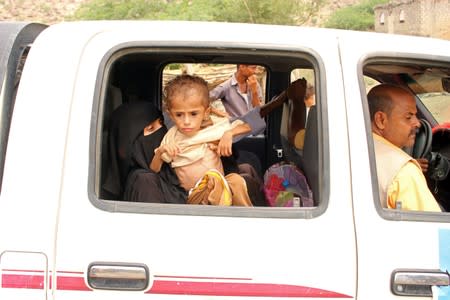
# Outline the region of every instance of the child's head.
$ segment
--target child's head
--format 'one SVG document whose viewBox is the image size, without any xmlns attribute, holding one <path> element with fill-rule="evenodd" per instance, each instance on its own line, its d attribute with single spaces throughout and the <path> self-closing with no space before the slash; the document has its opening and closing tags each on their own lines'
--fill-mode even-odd
<svg viewBox="0 0 450 300">
<path fill-rule="evenodd" d="M 201 128 L 202 122 L 209 118 L 210 106 L 209 91 L 208 86 L 206 81 L 200 77 L 189 75 L 180 75 L 169 81 L 164 90 L 165 94 L 164 105 L 175 125 L 182 133 L 189 136 L 194 136 Z"/>
</svg>

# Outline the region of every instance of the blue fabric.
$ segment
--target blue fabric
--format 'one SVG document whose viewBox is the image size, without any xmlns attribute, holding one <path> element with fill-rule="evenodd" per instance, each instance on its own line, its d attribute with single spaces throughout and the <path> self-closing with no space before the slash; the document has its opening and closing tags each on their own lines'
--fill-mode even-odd
<svg viewBox="0 0 450 300">
<path fill-rule="evenodd" d="M 257 135 L 263 133 L 266 127 L 266 125 L 265 121 L 260 115 L 260 107 L 256 107 L 251 110 L 244 115 L 239 117 L 235 117 L 231 119 L 231 123 L 232 122 L 238 119 L 241 120 L 246 123 L 251 127 L 251 132 L 249 133 L 240 135 L 233 138 L 233 142 L 236 142 L 249 135 Z"/>
<path fill-rule="evenodd" d="M 233 117 L 241 116 L 247 113 L 252 106 L 252 93 L 248 92 L 247 94 L 248 100 L 248 104 L 243 96 L 239 91 L 238 83 L 236 79 L 235 74 L 233 74 L 232 77 L 227 80 L 214 88 L 209 94 L 212 100 L 221 99 L 224 106 L 229 115 Z M 262 99 L 262 91 L 261 87 L 258 82 L 258 94 L 260 99 Z"/>
</svg>

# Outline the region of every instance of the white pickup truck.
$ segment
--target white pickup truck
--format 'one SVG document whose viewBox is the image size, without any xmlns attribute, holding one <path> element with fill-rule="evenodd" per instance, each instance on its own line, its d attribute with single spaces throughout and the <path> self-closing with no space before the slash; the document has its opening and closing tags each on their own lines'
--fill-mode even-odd
<svg viewBox="0 0 450 300">
<path fill-rule="evenodd" d="M 444 176 L 436 180 L 429 178 L 430 187 L 443 209 L 442 213 L 382 209 L 379 201 L 375 159 L 366 99 L 367 89 L 382 81 L 406 86 L 415 93 L 420 117 L 431 124 L 434 133 L 425 136 L 427 150 L 450 158 L 450 141 L 446 126 L 450 119 L 450 41 L 418 37 L 310 28 L 245 24 L 157 21 L 66 22 L 49 26 L 31 23 L 0 23 L 0 100 L 1 105 L 0 150 L 0 300 L 175 299 L 304 299 L 449 299 L 450 237 L 450 181 Z M 216 69 L 241 63 L 257 64 L 266 102 L 281 92 L 296 78 L 303 77 L 314 84 L 316 95 L 315 115 L 307 120 L 308 131 L 313 137 L 305 141 L 302 158 L 286 136 L 286 115 L 290 115 L 288 103 L 267 115 L 264 133 L 245 138 L 236 145 L 257 155 L 261 163 L 261 175 L 270 166 L 281 161 L 294 162 L 300 158 L 314 197 L 314 207 L 226 207 L 123 201 L 122 197 L 111 197 L 101 189 L 108 171 L 108 119 L 115 108 L 137 97 L 144 98 L 161 107 L 162 89 L 167 79 L 174 75 L 181 65 L 190 64 L 196 74 L 209 78 Z"/>
</svg>

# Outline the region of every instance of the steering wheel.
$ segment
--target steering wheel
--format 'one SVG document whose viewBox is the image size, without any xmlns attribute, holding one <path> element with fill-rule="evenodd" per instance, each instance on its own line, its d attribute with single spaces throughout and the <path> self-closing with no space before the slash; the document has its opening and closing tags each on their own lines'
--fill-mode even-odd
<svg viewBox="0 0 450 300">
<path fill-rule="evenodd" d="M 415 158 L 421 158 L 425 157 L 431 152 L 432 140 L 432 129 L 430 123 L 424 119 L 420 119 L 421 126 L 418 130 L 416 134 L 415 141 L 412 151 L 412 157 Z"/>
</svg>

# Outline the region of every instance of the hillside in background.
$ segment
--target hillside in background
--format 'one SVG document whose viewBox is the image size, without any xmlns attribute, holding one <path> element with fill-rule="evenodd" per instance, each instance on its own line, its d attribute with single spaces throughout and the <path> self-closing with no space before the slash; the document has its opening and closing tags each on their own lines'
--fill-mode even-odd
<svg viewBox="0 0 450 300">
<path fill-rule="evenodd" d="M 46 24 L 50 24 L 60 22 L 64 20 L 65 16 L 71 15 L 78 7 L 82 3 L 88 2 L 88 0 L 0 0 L 0 20 L 7 21 L 30 21 L 41 22 Z"/>
<path fill-rule="evenodd" d="M 0 0 L 0 20 L 17 21 L 32 21 L 50 24 L 64 21 L 66 16 L 69 16 L 82 4 L 90 1 L 88 0 Z M 337 9 L 360 2 L 360 0 L 329 0 L 327 5 L 325 5 L 317 17 L 319 24 L 323 22 L 331 13 Z"/>
</svg>

